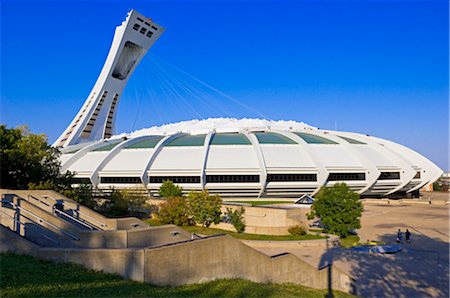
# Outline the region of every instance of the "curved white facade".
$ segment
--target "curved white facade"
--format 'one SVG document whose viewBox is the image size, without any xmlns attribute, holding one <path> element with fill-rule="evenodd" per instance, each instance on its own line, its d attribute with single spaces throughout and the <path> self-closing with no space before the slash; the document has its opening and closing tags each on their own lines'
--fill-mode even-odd
<svg viewBox="0 0 450 298">
<path fill-rule="evenodd" d="M 93 184 L 100 189 L 145 187 L 152 193 L 156 193 L 163 180 L 171 180 L 183 187 L 185 191 L 205 189 L 223 196 L 288 197 L 297 197 L 303 194 L 315 194 L 322 186 L 343 182 L 362 195 L 380 197 L 396 193 L 406 193 L 414 191 L 436 180 L 443 172 L 429 160 L 410 149 L 387 140 L 355 133 L 320 130 L 304 124 L 295 122 L 276 122 L 257 119 L 209 119 L 202 121 L 190 121 L 152 128 L 125 135 L 114 136 L 110 139 L 66 147 L 61 157 L 63 169 L 76 172 L 77 183 L 85 182 Z"/>
</svg>

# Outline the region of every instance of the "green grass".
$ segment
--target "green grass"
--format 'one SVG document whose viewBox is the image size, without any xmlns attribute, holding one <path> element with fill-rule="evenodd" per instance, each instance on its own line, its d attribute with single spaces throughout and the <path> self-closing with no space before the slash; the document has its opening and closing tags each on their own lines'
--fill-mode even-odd
<svg viewBox="0 0 450 298">
<path fill-rule="evenodd" d="M 322 297 L 326 296 L 326 290 L 317 290 L 293 284 L 261 284 L 239 279 L 222 279 L 206 283 L 189 285 L 177 287 L 159 287 L 148 284 L 126 280 L 116 275 L 106 274 L 86 269 L 78 265 L 58 263 L 40 260 L 32 257 L 8 253 L 0 255 L 0 297 Z M 353 296 L 340 292 L 334 292 L 335 297 L 351 297 Z"/>
<path fill-rule="evenodd" d="M 198 226 L 182 226 L 180 227 L 189 232 L 204 235 L 208 235 L 227 234 L 235 238 L 245 240 L 254 240 L 277 241 L 292 241 L 320 239 L 324 239 L 325 237 L 319 235 L 315 235 L 309 234 L 301 236 L 287 235 L 266 235 L 243 233 L 239 233 L 220 229 L 210 228 L 206 228 Z M 155 219 L 149 219 L 145 220 L 150 226 L 159 226 L 163 225 L 161 222 Z"/>
<path fill-rule="evenodd" d="M 344 238 L 340 238 L 340 242 L 342 247 L 349 248 L 353 246 L 358 245 L 360 240 L 359 236 L 355 235 L 351 235 Z"/>
<path fill-rule="evenodd" d="M 274 205 L 272 204 L 292 204 L 292 202 L 282 201 L 226 201 L 228 202 L 224 202 L 224 204 L 229 203 L 241 203 L 250 204 L 253 206 Z"/>
<path fill-rule="evenodd" d="M 192 233 L 200 234 L 204 235 L 227 234 L 232 236 L 238 239 L 249 240 L 255 240 L 278 241 L 284 241 L 305 240 L 320 239 L 324 239 L 325 237 L 317 235 L 313 235 L 309 234 L 301 236 L 287 235 L 262 235 L 256 234 L 240 233 L 219 229 L 209 228 L 205 228 L 197 226 L 186 226 L 188 227 L 183 226 L 182 228 Z"/>
</svg>

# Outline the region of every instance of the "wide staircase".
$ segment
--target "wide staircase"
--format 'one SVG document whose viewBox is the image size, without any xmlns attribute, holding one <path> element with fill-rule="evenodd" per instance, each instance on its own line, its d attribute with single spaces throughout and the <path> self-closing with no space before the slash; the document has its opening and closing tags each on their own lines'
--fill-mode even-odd
<svg viewBox="0 0 450 298">
<path fill-rule="evenodd" d="M 0 252 L 10 251 L 31 255 L 38 258 L 56 261 L 77 263 L 91 269 L 117 274 L 130 279 L 160 285 L 178 285 L 202 282 L 219 278 L 241 278 L 258 282 L 284 283 L 291 282 L 318 289 L 330 288 L 356 294 L 355 280 L 347 274 L 334 267 L 318 269 L 292 254 L 286 253 L 271 256 L 261 253 L 229 235 L 218 235 L 203 237 L 190 233 L 174 225 L 152 227 L 137 218 L 108 218 L 53 191 L 41 190 L 12 190 L 0 189 L 1 200 L 0 209 Z"/>
<path fill-rule="evenodd" d="M 1 197 L 0 218 L 0 224 L 4 227 L 37 245 L 45 247 L 77 248 L 114 248 L 145 247 L 153 245 L 159 245 L 188 240 L 196 236 L 189 233 L 175 226 L 152 227 L 137 218 L 130 217 L 126 218 L 108 218 L 53 191 L 41 190 L 26 191 L 22 190 L 0 190 Z"/>
</svg>

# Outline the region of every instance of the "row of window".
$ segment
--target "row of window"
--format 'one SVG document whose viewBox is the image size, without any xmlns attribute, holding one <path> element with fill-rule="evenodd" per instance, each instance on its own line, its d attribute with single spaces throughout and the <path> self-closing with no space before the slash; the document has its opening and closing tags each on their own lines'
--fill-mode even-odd
<svg viewBox="0 0 450 298">
<path fill-rule="evenodd" d="M 206 178 L 206 183 L 258 183 L 260 180 L 260 176 L 258 175 L 207 175 Z"/>
<path fill-rule="evenodd" d="M 196 183 L 200 183 L 200 176 L 150 176 L 149 179 L 149 183 L 163 183 L 164 181 L 169 180 L 176 184 L 183 184 Z"/>
<path fill-rule="evenodd" d="M 399 180 L 400 178 L 400 173 L 398 172 L 381 172 L 380 177 L 379 176 L 378 180 Z"/>
<path fill-rule="evenodd" d="M 297 181 L 317 181 L 317 175 L 315 174 L 268 174 L 267 177 L 267 182 L 278 182 Z"/>
<path fill-rule="evenodd" d="M 138 31 L 138 29 L 141 34 L 146 34 L 147 37 L 151 38 L 153 34 L 154 33 L 150 30 L 147 31 L 147 28 L 143 27 L 141 29 L 141 25 L 140 25 L 136 23 L 135 25 L 134 23 L 133 29 L 137 31 Z M 156 31 L 156 27 L 152 26 L 153 29 L 154 27 Z M 140 27 L 140 30 L 139 29 Z"/>
<path fill-rule="evenodd" d="M 260 175 L 206 175 L 206 183 L 256 183 L 260 182 Z M 268 174 L 267 178 L 267 182 L 278 182 L 301 181 L 307 182 L 310 181 L 317 181 L 317 174 Z M 156 184 L 160 184 L 167 180 L 169 180 L 177 184 L 196 184 L 200 183 L 200 176 L 149 176 L 149 183 Z M 365 173 L 331 173 L 328 178 L 329 181 L 344 181 L 365 180 Z M 101 177 L 100 182 L 107 184 L 109 183 L 114 184 L 141 184 L 141 177 Z M 79 184 L 90 183 L 89 178 L 73 178 L 73 184 Z M 392 174 L 394 175 L 390 177 L 394 177 L 396 172 L 383 172 Z M 384 178 L 387 179 L 396 179 L 398 178 Z"/>
<path fill-rule="evenodd" d="M 100 182 L 102 183 L 109 184 L 107 183 L 116 184 L 138 184 L 142 183 L 141 178 L 139 177 L 101 177 L 101 178 Z"/>
<path fill-rule="evenodd" d="M 365 180 L 365 173 L 330 173 L 328 179 L 328 181 L 354 181 Z"/>
</svg>

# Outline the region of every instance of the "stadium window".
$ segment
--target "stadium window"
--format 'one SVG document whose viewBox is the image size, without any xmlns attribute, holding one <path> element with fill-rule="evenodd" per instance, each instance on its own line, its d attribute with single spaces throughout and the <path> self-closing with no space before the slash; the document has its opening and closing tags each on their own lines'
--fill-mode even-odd
<svg viewBox="0 0 450 298">
<path fill-rule="evenodd" d="M 257 183 L 261 180 L 259 179 L 259 175 L 207 175 L 206 178 L 206 182 L 209 183 Z"/>
<path fill-rule="evenodd" d="M 154 26 L 151 26 L 151 28 L 155 29 L 153 30 L 158 30 L 158 28 Z"/>
<path fill-rule="evenodd" d="M 268 182 L 279 182 L 298 181 L 302 181 L 306 182 L 313 181 L 317 181 L 317 175 L 315 174 L 268 174 L 267 179 Z"/>
<path fill-rule="evenodd" d="M 150 39 L 152 37 L 153 33 L 153 32 L 149 30 L 147 33 L 147 35 Z"/>
<path fill-rule="evenodd" d="M 147 29 L 143 27 L 142 29 L 141 27 L 140 33 L 145 34 L 147 30 Z"/>
<path fill-rule="evenodd" d="M 365 180 L 365 173 L 330 173 L 328 179 L 328 181 L 354 181 Z"/>
<path fill-rule="evenodd" d="M 137 17 L 137 20 L 141 22 L 143 22 L 145 21 L 141 18 Z"/>
<path fill-rule="evenodd" d="M 78 177 L 74 177 L 71 179 L 71 183 L 74 184 L 91 184 L 91 180 L 88 178 Z"/>
<path fill-rule="evenodd" d="M 103 183 L 108 184 L 106 183 L 115 184 L 138 184 L 142 183 L 142 182 L 140 177 L 101 177 L 100 181 Z"/>
<path fill-rule="evenodd" d="M 378 180 L 399 180 L 400 178 L 400 173 L 398 172 L 381 172 L 380 177 L 379 176 Z"/>
<path fill-rule="evenodd" d="M 200 176 L 149 176 L 149 183 L 152 183 L 157 184 L 162 183 L 165 181 L 169 180 L 176 184 L 191 184 L 200 183 Z"/>
<path fill-rule="evenodd" d="M 421 178 L 421 174 L 420 171 L 417 171 L 416 174 L 413 179 L 420 179 Z"/>
<path fill-rule="evenodd" d="M 134 30 L 138 30 L 140 27 L 140 25 L 138 24 L 134 24 L 133 28 Z"/>
</svg>

